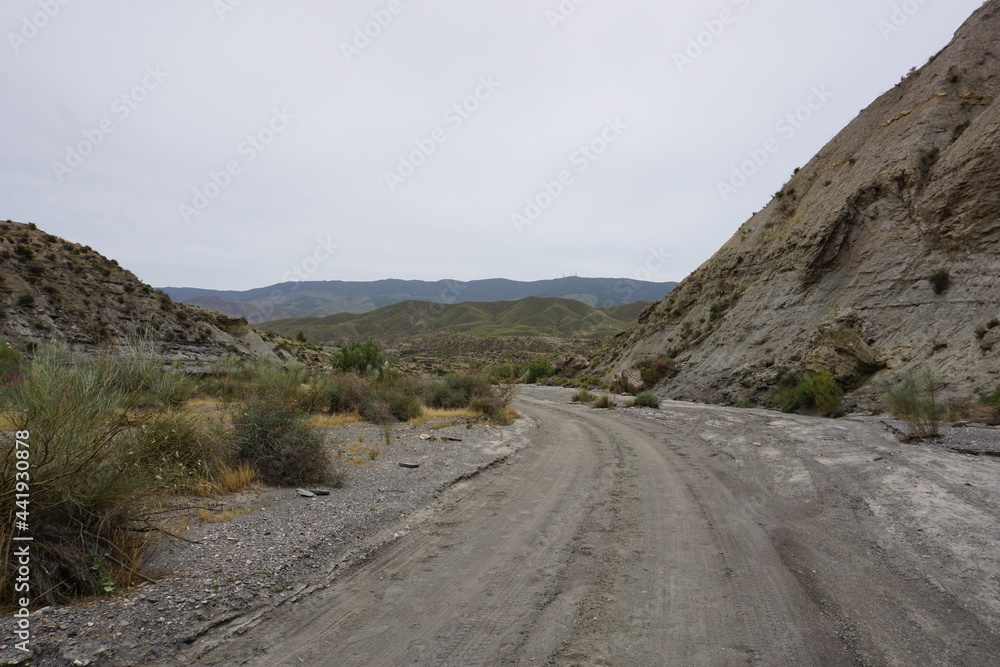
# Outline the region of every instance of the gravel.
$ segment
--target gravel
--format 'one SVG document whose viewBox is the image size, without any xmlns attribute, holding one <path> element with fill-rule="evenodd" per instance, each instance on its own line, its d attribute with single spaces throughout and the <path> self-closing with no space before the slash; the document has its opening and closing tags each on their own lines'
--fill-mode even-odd
<svg viewBox="0 0 1000 667">
<path fill-rule="evenodd" d="M 212 634 L 231 634 L 278 605 L 290 603 L 327 584 L 342 568 L 408 531 L 416 513 L 453 484 L 499 463 L 526 444 L 527 419 L 506 428 L 452 420 L 449 424 L 396 425 L 389 446 L 378 427 L 363 423 L 325 430 L 327 440 L 346 476 L 343 488 L 311 487 L 303 490 L 330 491 L 329 495 L 302 496 L 296 489 L 267 489 L 258 493 L 246 492 L 215 500 L 194 499 L 164 515 L 165 527 L 177 537 L 164 536 L 153 550 L 149 566 L 153 581 L 91 603 L 36 611 L 31 620 L 31 654 L 14 650 L 14 618 L 0 618 L 0 663 L 40 665 L 184 665 L 194 643 Z M 215 522 L 202 522 L 197 515 L 203 509 Z"/>
</svg>

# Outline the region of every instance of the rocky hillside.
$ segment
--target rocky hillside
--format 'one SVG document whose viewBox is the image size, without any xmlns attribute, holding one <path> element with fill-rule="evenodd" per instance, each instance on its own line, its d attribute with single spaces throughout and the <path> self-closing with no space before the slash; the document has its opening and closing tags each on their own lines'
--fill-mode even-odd
<svg viewBox="0 0 1000 667">
<path fill-rule="evenodd" d="M 278 336 L 266 334 L 267 340 L 248 326 L 246 321 L 212 313 L 190 305 L 174 303 L 167 295 L 143 283 L 133 274 L 92 249 L 45 233 L 34 225 L 0 221 L 0 337 L 13 347 L 23 349 L 45 341 L 54 341 L 86 352 L 131 337 L 140 337 L 151 341 L 169 358 L 184 366 L 192 367 L 223 356 L 251 356 L 272 359 L 289 358 L 295 348 Z"/>
<path fill-rule="evenodd" d="M 995 389 L 1000 381 L 1000 109 L 1000 89 L 1000 0 L 990 0 L 969 19 L 943 51 L 878 99 L 795 174 L 766 207 L 746 222 L 729 242 L 662 301 L 644 312 L 638 324 L 601 351 L 595 360 L 610 378 L 651 357 L 674 357 L 679 372 L 658 387 L 671 397 L 725 403 L 765 399 L 783 376 L 821 367 L 831 370 L 857 403 L 868 404 L 876 394 L 872 379 L 882 373 L 929 363 L 943 382 L 946 396 L 956 398 Z"/>
</svg>

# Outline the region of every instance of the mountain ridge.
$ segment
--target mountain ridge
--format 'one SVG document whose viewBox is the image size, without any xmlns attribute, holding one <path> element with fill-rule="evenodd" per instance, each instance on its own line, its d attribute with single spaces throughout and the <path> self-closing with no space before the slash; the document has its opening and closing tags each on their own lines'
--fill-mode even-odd
<svg viewBox="0 0 1000 667">
<path fill-rule="evenodd" d="M 341 312 L 364 313 L 405 301 L 423 301 L 441 303 L 508 301 L 529 297 L 571 298 L 592 306 L 609 307 L 643 300 L 652 302 L 662 298 L 677 284 L 610 278 L 583 278 L 574 276 L 542 281 L 518 281 L 500 278 L 462 282 L 450 280 L 430 281 L 387 279 L 376 281 L 323 281 L 289 282 L 243 291 L 232 291 L 191 288 L 166 287 L 162 290 L 178 301 L 189 303 L 236 317 L 243 317 L 253 324 L 294 317 L 320 317 Z"/>
</svg>

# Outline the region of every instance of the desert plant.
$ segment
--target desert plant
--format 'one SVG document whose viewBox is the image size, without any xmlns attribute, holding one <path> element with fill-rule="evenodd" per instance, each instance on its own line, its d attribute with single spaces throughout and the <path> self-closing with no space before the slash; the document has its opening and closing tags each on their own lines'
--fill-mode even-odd
<svg viewBox="0 0 1000 667">
<path fill-rule="evenodd" d="M 603 409 L 614 409 L 618 406 L 616 400 L 609 394 L 603 394 L 592 403 L 592 408 Z"/>
<path fill-rule="evenodd" d="M 830 372 L 824 369 L 820 369 L 808 373 L 792 387 L 793 380 L 786 376 L 783 381 L 786 387 L 778 392 L 772 399 L 772 405 L 787 413 L 805 408 L 814 407 L 834 416 L 841 414 L 841 404 L 843 396 L 843 391 Z"/>
<path fill-rule="evenodd" d="M 164 370 L 150 374 L 145 384 L 145 392 L 148 398 L 157 405 L 166 408 L 176 408 L 188 402 L 199 394 L 199 388 L 197 382 L 188 375 L 180 371 L 168 370 Z"/>
<path fill-rule="evenodd" d="M 594 401 L 597 397 L 589 391 L 585 389 L 582 389 L 575 394 L 572 398 L 572 402 L 585 403 L 590 403 Z"/>
<path fill-rule="evenodd" d="M 519 387 L 515 384 L 510 383 L 508 384 L 494 384 L 491 388 L 492 394 L 499 399 L 504 407 L 509 407 L 519 394 Z"/>
<path fill-rule="evenodd" d="M 237 461 L 252 467 L 266 483 L 279 486 L 319 483 L 328 480 L 331 461 L 318 433 L 306 424 L 304 413 L 290 405 L 271 402 L 261 397 L 254 397 L 234 411 L 233 419 Z"/>
<path fill-rule="evenodd" d="M 548 378 L 555 374 L 555 370 L 551 363 L 547 358 L 539 357 L 530 361 L 527 367 L 527 373 L 525 379 L 525 383 L 529 384 L 533 384 L 542 379 Z"/>
<path fill-rule="evenodd" d="M 35 298 L 33 294 L 29 293 L 23 293 L 18 296 L 17 301 L 18 307 L 23 309 L 30 308 L 34 307 L 35 303 Z"/>
<path fill-rule="evenodd" d="M 106 577 L 125 585 L 137 570 L 146 538 L 130 529 L 141 519 L 141 502 L 157 484 L 153 471 L 139 465 L 128 436 L 135 427 L 134 416 L 142 399 L 141 389 L 129 388 L 122 380 L 142 373 L 128 367 L 130 360 L 110 354 L 92 359 L 75 358 L 52 348 L 41 348 L 31 363 L 23 368 L 24 379 L 0 392 L 0 415 L 25 435 L 18 435 L 30 445 L 27 449 L 8 447 L 0 455 L 0 506 L 6 514 L 0 522 L 0 599 L 9 602 L 14 589 L 10 582 L 17 568 L 12 549 L 16 507 L 15 500 L 17 473 L 27 471 L 30 481 L 31 531 L 34 542 L 31 575 L 37 603 L 53 604 L 103 592 L 92 572 L 88 556 L 99 553 L 107 564 Z M 18 452 L 28 452 L 26 460 Z"/>
<path fill-rule="evenodd" d="M 488 376 L 470 373 L 452 373 L 439 380 L 432 385 L 426 402 L 431 407 L 448 409 L 466 407 L 470 406 L 471 401 L 480 397 L 492 397 Z"/>
<path fill-rule="evenodd" d="M 517 364 L 498 364 L 484 367 L 484 371 L 491 379 L 506 383 L 516 383 L 524 376 L 527 371 L 525 366 Z"/>
<path fill-rule="evenodd" d="M 927 279 L 931 284 L 936 294 L 940 295 L 951 286 L 951 277 L 949 271 L 946 269 L 939 269 L 929 276 Z"/>
<path fill-rule="evenodd" d="M 971 120 L 965 120 L 955 126 L 951 135 L 951 141 L 954 142 L 958 140 L 971 125 Z"/>
<path fill-rule="evenodd" d="M 233 456 L 221 424 L 190 413 L 172 411 L 153 416 L 148 422 L 128 434 L 129 449 L 134 453 L 134 466 L 156 471 L 155 479 L 171 492 L 182 492 L 195 491 L 214 478 Z"/>
<path fill-rule="evenodd" d="M 331 360 L 333 367 L 345 372 L 360 374 L 380 374 L 387 366 L 380 346 L 374 340 L 342 346 L 339 351 L 331 356 Z"/>
<path fill-rule="evenodd" d="M 635 364 L 634 368 L 639 371 L 645 386 L 651 388 L 663 380 L 673 377 L 677 374 L 678 370 L 676 362 L 668 356 L 645 359 Z"/>
<path fill-rule="evenodd" d="M 926 439 L 939 436 L 939 425 L 942 411 L 936 397 L 937 382 L 932 370 L 926 365 L 919 369 L 911 370 L 894 380 L 884 380 L 880 385 L 886 400 L 895 417 L 907 421 L 910 439 Z"/>
<path fill-rule="evenodd" d="M 1000 424 L 1000 388 L 998 390 L 988 395 L 980 401 L 983 414 L 983 421 L 990 425 L 996 425 Z"/>
<path fill-rule="evenodd" d="M 659 408 L 661 400 L 659 396 L 654 393 L 647 391 L 645 391 L 638 394 L 630 403 L 630 407 L 640 407 Z"/>
</svg>

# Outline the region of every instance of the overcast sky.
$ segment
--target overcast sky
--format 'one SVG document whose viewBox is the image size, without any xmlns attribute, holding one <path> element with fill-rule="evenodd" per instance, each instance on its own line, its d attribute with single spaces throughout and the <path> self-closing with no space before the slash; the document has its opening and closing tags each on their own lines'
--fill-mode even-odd
<svg viewBox="0 0 1000 667">
<path fill-rule="evenodd" d="M 5 0 L 0 16 L 4 39 L 0 47 L 1 218 L 35 222 L 46 231 L 96 248 L 153 285 L 245 289 L 288 280 L 475 279 L 498 277 L 533 280 L 572 275 L 679 281 L 704 261 L 803 164 L 876 97 L 941 49 L 983 0 L 708 1 L 632 0 L 362 0 L 334 3 L 317 0 Z M 744 184 L 719 192 L 733 170 L 769 142 L 778 147 Z"/>
</svg>

